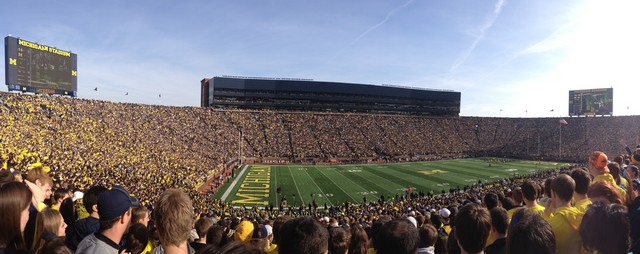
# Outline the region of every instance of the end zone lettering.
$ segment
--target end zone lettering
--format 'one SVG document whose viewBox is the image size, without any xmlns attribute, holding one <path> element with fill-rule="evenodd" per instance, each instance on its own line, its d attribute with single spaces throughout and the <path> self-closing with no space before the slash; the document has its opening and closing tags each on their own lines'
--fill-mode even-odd
<svg viewBox="0 0 640 254">
<path fill-rule="evenodd" d="M 234 204 L 261 205 L 265 206 L 269 204 L 268 203 L 270 183 L 270 166 L 254 166 L 243 180 L 241 185 L 236 194 L 239 199 L 231 201 Z"/>
</svg>

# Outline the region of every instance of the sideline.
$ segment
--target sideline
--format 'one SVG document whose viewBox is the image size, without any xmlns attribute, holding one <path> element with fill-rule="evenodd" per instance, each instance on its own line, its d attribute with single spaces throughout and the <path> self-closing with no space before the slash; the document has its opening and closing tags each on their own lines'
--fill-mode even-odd
<svg viewBox="0 0 640 254">
<path fill-rule="evenodd" d="M 240 178 L 241 179 L 249 165 L 245 165 L 236 178 L 228 188 L 220 199 L 224 202 L 226 202 L 226 199 L 230 193 L 235 187 Z"/>
</svg>

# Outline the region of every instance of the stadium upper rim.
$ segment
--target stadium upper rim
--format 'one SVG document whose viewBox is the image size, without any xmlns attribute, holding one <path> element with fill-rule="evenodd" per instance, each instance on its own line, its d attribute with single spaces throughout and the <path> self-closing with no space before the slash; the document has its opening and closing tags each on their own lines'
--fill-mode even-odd
<svg viewBox="0 0 640 254">
<path fill-rule="evenodd" d="M 262 80 L 271 80 L 292 81 L 315 81 L 314 79 L 298 78 L 286 78 L 264 77 L 250 77 L 246 76 L 224 75 L 219 76 L 215 76 L 213 77 L 228 78 L 239 79 Z M 387 84 L 382 84 L 378 85 L 372 84 L 365 84 L 359 83 L 359 85 L 378 86 L 398 88 L 409 89 L 428 91 L 447 92 L 455 92 L 454 90 L 446 89 L 442 89 L 426 88 L 406 86 L 401 85 Z M 316 82 L 338 83 L 347 84 L 351 83 L 341 82 L 317 81 Z"/>
</svg>

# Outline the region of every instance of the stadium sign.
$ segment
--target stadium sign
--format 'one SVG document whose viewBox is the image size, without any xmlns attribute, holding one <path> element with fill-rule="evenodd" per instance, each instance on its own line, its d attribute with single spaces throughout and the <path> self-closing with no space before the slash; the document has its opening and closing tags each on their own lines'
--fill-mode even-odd
<svg viewBox="0 0 640 254">
<path fill-rule="evenodd" d="M 77 55 L 68 51 L 45 45 L 28 41 L 18 38 L 7 36 L 5 39 L 5 82 L 9 91 L 16 91 L 38 93 L 67 95 L 77 97 Z"/>
</svg>

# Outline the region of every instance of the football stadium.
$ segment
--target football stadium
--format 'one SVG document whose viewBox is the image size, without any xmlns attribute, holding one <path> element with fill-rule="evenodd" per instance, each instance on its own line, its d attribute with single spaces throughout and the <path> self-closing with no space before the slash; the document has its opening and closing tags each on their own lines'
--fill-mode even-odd
<svg viewBox="0 0 640 254">
<path fill-rule="evenodd" d="M 614 203 L 624 204 L 634 192 L 637 153 L 626 144 L 634 144 L 640 116 L 556 118 L 519 118 L 467 117 L 453 116 L 433 116 L 427 111 L 417 114 L 394 114 L 387 109 L 340 106 L 341 101 L 319 100 L 334 106 L 319 110 L 307 109 L 305 103 L 314 104 L 310 96 L 293 108 L 278 109 L 279 101 L 262 109 L 239 106 L 176 107 L 121 103 L 36 94 L 0 93 L 2 108 L 2 139 L 3 179 L 24 179 L 41 184 L 46 191 L 58 193 L 49 198 L 41 197 L 42 205 L 75 207 L 80 222 L 91 210 L 74 205 L 73 199 L 94 202 L 84 198 L 96 188 L 112 188 L 120 183 L 146 211 L 155 211 L 164 190 L 177 189 L 193 202 L 193 215 L 215 219 L 220 225 L 237 226 L 244 220 L 267 223 L 281 216 L 297 218 L 314 218 L 322 223 L 348 225 L 369 230 L 378 220 L 410 218 L 425 223 L 431 217 L 443 229 L 449 226 L 456 212 L 476 203 L 486 205 L 487 199 L 495 198 L 506 211 L 514 211 L 533 203 L 522 198 L 529 195 L 548 206 L 555 195 L 544 194 L 554 187 L 552 180 L 576 171 L 586 176 L 597 166 L 614 173 L 621 183 L 603 181 L 599 188 L 609 188 L 610 193 L 593 190 Z M 235 101 L 256 101 L 250 93 L 242 92 Z M 531 207 L 543 212 L 545 208 L 538 203 Z M 606 154 L 612 155 L 612 164 L 606 165 Z M 571 187 L 572 193 L 577 183 L 571 179 Z M 368 100 L 385 100 L 372 95 Z M 623 173 L 620 165 L 629 165 Z M 81 248 L 69 242 L 69 248 Z M 593 150 L 603 151 L 594 157 Z M 273 92 L 270 96 L 284 98 Z M 342 94 L 356 97 L 360 94 Z"/>
<path fill-rule="evenodd" d="M 410 1 L 378 14 L 382 19 L 369 28 L 359 29 L 362 21 L 320 20 L 318 24 L 339 23 L 340 28 L 362 31 L 343 42 L 334 34 L 329 42 L 315 41 L 326 30 L 293 25 L 309 12 L 290 12 L 276 0 L 267 9 L 230 3 L 243 18 L 243 23 L 225 15 L 229 7 L 224 4 L 187 14 L 198 18 L 199 31 L 166 37 L 172 31 L 193 29 L 185 17 L 157 19 L 150 28 L 146 12 L 133 9 L 117 18 L 131 22 L 93 36 L 77 32 L 86 30 L 61 25 L 44 29 L 23 28 L 28 35 L 62 45 L 66 49 L 11 35 L 5 36 L 4 67 L 6 91 L 0 91 L 0 253 L 220 254 L 233 253 L 331 254 L 460 253 L 640 253 L 640 114 L 614 112 L 614 89 L 607 79 L 582 80 L 569 89 L 547 89 L 557 84 L 549 77 L 533 80 L 514 76 L 541 75 L 532 68 L 559 68 L 554 77 L 568 83 L 566 68 L 584 61 L 579 47 L 563 44 L 580 34 L 562 34 L 581 23 L 554 27 L 552 34 L 517 44 L 505 44 L 521 34 L 493 37 L 492 31 L 505 29 L 499 18 L 521 17 L 523 23 L 546 23 L 526 20 L 530 15 L 507 13 L 525 4 L 500 0 L 482 8 L 493 11 L 487 16 L 467 15 L 483 21 L 477 29 L 466 29 L 458 19 L 439 30 L 455 27 L 459 33 L 439 42 L 440 31 L 427 39 L 415 37 L 376 36 L 398 19 L 428 15 L 408 6 L 426 4 Z M 553 112 L 529 118 L 529 104 L 517 116 L 501 117 L 504 110 L 533 88 L 544 91 L 544 96 L 529 95 L 540 113 L 560 92 L 569 114 Z M 222 75 L 224 71 L 264 75 L 317 75 L 322 79 Z M 539 59 L 560 59 L 554 51 L 581 56 L 578 61 L 550 64 Z M 465 115 L 491 102 L 495 116 Z M 369 84 L 379 77 L 414 84 L 410 85 Z M 283 25 L 269 18 L 254 19 L 271 11 L 287 18 Z M 432 22 L 422 20 L 401 25 L 413 34 L 427 33 L 429 29 L 411 30 L 407 24 Z M 257 61 L 249 48 L 274 54 Z M 361 12 L 348 4 L 318 13 L 340 12 L 339 8 Z M 458 46 L 462 34 L 473 37 L 468 46 Z M 464 16 L 457 8 L 454 13 L 428 14 L 439 17 Z M 103 7 L 106 14 L 125 12 L 123 8 Z M 625 103 L 617 97 L 630 89 L 619 84 L 616 103 Z M 366 50 L 378 41 L 386 42 L 373 53 Z M 11 3 L 11 9 L 26 9 L 23 3 Z M 326 62 L 311 68 L 299 62 Z M 479 61 L 488 54 L 501 61 Z M 261 30 L 246 38 L 249 27 Z M 434 47 L 443 48 L 442 52 L 425 54 Z M 183 12 L 184 5 L 177 3 L 174 12 Z M 447 47 L 460 48 L 456 53 L 445 52 Z M 335 43 L 330 50 L 315 47 Z M 298 55 L 300 48 L 315 54 Z M 356 62 L 340 62 L 352 56 Z M 580 76 L 590 70 L 578 68 Z M 182 106 L 173 102 L 187 99 Z"/>
</svg>

